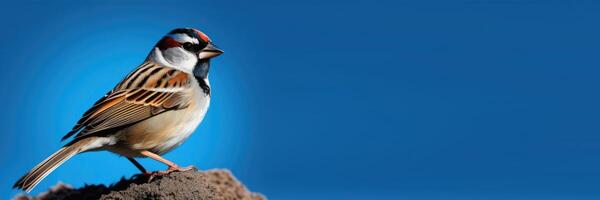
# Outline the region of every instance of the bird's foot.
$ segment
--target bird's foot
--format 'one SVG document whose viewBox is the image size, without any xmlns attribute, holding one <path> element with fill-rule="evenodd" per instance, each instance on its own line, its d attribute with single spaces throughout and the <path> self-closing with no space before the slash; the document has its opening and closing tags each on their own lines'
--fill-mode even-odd
<svg viewBox="0 0 600 200">
<path fill-rule="evenodd" d="M 143 173 L 144 175 L 149 176 L 148 181 L 149 182 L 155 178 L 155 177 L 160 176 L 166 175 L 173 172 L 183 172 L 192 170 L 197 171 L 198 169 L 194 166 L 181 167 L 177 166 L 169 166 L 169 168 L 167 170 L 161 171 L 147 172 L 147 171 Z"/>
<path fill-rule="evenodd" d="M 183 172 L 192 170 L 195 171 L 199 170 L 195 167 L 196 166 L 191 165 L 186 167 L 173 166 L 169 167 L 166 171 L 167 173 L 176 172 Z"/>
</svg>

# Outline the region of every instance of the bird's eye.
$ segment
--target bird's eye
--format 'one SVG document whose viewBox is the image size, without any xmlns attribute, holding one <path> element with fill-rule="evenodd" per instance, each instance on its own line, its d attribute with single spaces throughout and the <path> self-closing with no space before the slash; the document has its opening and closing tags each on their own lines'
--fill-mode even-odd
<svg viewBox="0 0 600 200">
<path fill-rule="evenodd" d="M 201 49 L 200 45 L 191 43 L 190 42 L 186 42 L 183 44 L 183 48 L 187 50 L 188 51 L 196 53 L 200 51 Z"/>
</svg>

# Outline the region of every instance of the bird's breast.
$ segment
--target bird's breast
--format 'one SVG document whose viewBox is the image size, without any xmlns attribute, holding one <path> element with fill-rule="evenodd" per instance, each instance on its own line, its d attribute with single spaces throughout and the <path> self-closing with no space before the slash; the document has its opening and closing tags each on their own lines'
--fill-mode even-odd
<svg viewBox="0 0 600 200">
<path fill-rule="evenodd" d="M 191 135 L 202 121 L 208 109 L 210 102 L 210 95 L 205 94 L 199 86 L 196 86 L 191 94 L 193 99 L 187 107 L 183 109 L 168 111 L 151 118 L 145 120 L 121 131 L 120 137 L 122 141 L 126 146 L 126 150 L 131 150 L 135 152 L 143 150 L 147 150 L 159 154 L 163 154 L 168 152 L 180 145 Z M 125 153 L 118 152 L 120 155 Z"/>
</svg>

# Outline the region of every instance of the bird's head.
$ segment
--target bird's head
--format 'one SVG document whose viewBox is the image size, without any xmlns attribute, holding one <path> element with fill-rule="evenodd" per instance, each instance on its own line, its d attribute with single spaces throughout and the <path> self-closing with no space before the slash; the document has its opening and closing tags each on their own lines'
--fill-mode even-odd
<svg viewBox="0 0 600 200">
<path fill-rule="evenodd" d="M 209 60 L 223 53 L 223 51 L 217 48 L 206 34 L 196 29 L 190 28 L 178 28 L 171 31 L 160 40 L 155 46 L 148 58 L 160 64 L 176 68 L 184 71 L 193 72 L 198 76 L 208 73 Z"/>
</svg>

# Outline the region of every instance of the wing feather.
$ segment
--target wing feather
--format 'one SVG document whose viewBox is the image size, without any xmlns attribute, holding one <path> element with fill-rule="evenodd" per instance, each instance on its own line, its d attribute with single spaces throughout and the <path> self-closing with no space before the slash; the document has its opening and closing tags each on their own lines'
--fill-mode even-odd
<svg viewBox="0 0 600 200">
<path fill-rule="evenodd" d="M 62 140 L 70 137 L 76 133 L 75 140 L 88 135 L 119 127 L 130 125 L 173 109 L 181 109 L 189 105 L 190 97 L 186 95 L 185 90 L 191 88 L 191 82 L 192 78 L 190 74 L 171 68 L 147 62 L 141 65 L 132 72 L 112 90 L 99 100 L 87 111 L 83 115 L 71 131 L 64 136 Z"/>
</svg>

